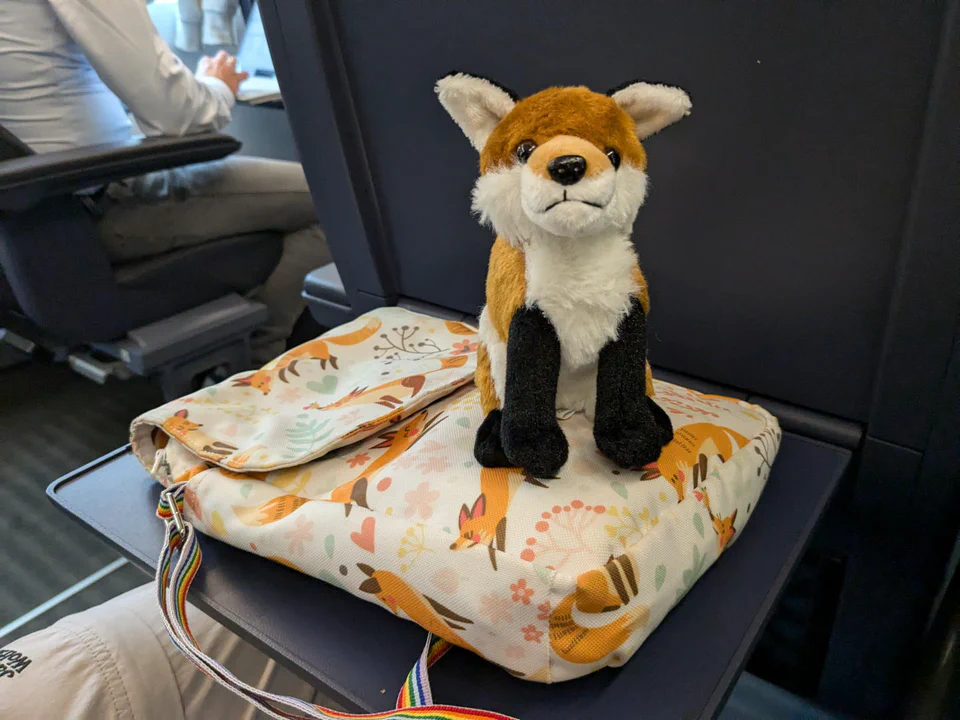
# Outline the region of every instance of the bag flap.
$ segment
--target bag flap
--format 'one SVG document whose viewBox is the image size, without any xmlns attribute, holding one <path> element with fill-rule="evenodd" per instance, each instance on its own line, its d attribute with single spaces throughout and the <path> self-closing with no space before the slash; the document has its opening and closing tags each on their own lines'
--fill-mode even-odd
<svg viewBox="0 0 960 720">
<path fill-rule="evenodd" d="M 377 309 L 289 351 L 255 372 L 241 374 L 140 415 L 131 425 L 131 443 L 135 454 L 147 469 L 155 467 L 156 451 L 165 447 L 171 436 L 198 458 L 229 470 L 268 471 L 297 465 L 319 458 L 336 448 L 366 438 L 388 424 L 397 421 L 472 380 L 476 367 L 476 329 L 459 322 L 441 320 L 394 307 Z"/>
</svg>

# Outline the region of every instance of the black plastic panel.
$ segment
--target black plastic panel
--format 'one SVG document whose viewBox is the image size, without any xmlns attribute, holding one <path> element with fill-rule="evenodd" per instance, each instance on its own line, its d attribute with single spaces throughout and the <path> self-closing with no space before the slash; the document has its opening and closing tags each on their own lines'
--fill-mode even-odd
<svg viewBox="0 0 960 720">
<path fill-rule="evenodd" d="M 849 461 L 850 452 L 785 433 L 766 488 L 732 552 L 726 552 L 679 603 L 623 669 L 601 671 L 573 681 L 547 685 L 511 677 L 500 668 L 457 648 L 431 671 L 435 702 L 486 708 L 530 720 L 632 717 L 630 708 L 641 708 L 644 720 L 714 717 L 740 671 Z M 247 640 L 350 707 L 376 712 L 392 707 L 392 693 L 420 652 L 425 631 L 376 605 L 360 601 L 337 588 L 205 536 L 201 538 L 203 562 L 190 599 Z M 47 491 L 52 501 L 116 547 L 141 568 L 152 568 L 162 539 L 162 524 L 155 516 L 158 488 L 129 451 L 110 455 L 52 484 Z M 693 663 L 690 647 L 699 648 Z M 710 625 L 709 618 L 724 619 Z"/>
<path fill-rule="evenodd" d="M 438 104 L 431 88 L 436 78 L 455 67 L 491 76 L 525 94 L 551 84 L 585 83 L 600 90 L 635 77 L 677 84 L 691 92 L 694 115 L 648 142 L 653 191 L 636 227 L 641 260 L 652 286 L 657 362 L 665 367 L 852 419 L 866 419 L 937 49 L 943 5 L 938 2 L 807 3 L 613 2 L 585 5 L 578 1 L 503 3 L 487 0 L 465 3 L 354 0 L 334 4 L 340 42 L 385 232 L 395 247 L 400 294 L 470 313 L 482 302 L 482 279 L 492 236 L 469 216 L 469 193 L 476 171 L 476 154 Z"/>
<path fill-rule="evenodd" d="M 939 401 L 955 331 L 960 325 L 960 168 L 960 5 L 955 1 L 949 4 L 943 28 L 940 54 L 924 130 L 924 140 L 908 216 L 898 284 L 892 299 L 890 320 L 878 384 L 880 388 L 870 420 L 871 434 L 923 451 L 930 430 L 936 405 Z"/>
</svg>

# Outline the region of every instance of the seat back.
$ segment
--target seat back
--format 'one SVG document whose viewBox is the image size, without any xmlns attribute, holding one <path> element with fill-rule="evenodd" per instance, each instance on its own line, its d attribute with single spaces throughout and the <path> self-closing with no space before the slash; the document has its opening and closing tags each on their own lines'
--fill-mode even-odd
<svg viewBox="0 0 960 720">
<path fill-rule="evenodd" d="M 303 160 L 324 215 L 343 229 L 329 232 L 342 279 L 355 291 L 389 299 L 393 294 L 472 314 L 483 302 L 483 280 L 492 234 L 470 215 L 469 195 L 477 173 L 476 154 L 436 101 L 432 84 L 453 66 L 493 77 L 524 95 L 551 84 L 585 84 L 601 90 L 638 76 L 683 86 L 693 98 L 693 116 L 647 141 L 652 191 L 634 230 L 640 258 L 653 292 L 651 358 L 662 367 L 859 422 L 870 420 L 879 368 L 897 284 L 907 281 L 901 261 L 911 239 L 907 210 L 917 190 L 917 162 L 944 18 L 943 11 L 922 3 L 777 6 L 759 12 L 735 11 L 723 3 L 603 5 L 585 14 L 574 0 L 552 4 L 549 14 L 519 5 L 507 23 L 499 3 L 479 1 L 464 7 L 436 1 L 412 13 L 406 4 L 308 2 L 319 21 L 329 12 L 330 25 L 321 30 L 321 74 L 283 89 L 293 124 L 325 151 Z M 957 296 L 935 312 L 938 335 L 951 336 Z M 897 397 L 901 405 L 932 407 L 933 389 L 925 386 L 922 398 Z M 322 102 L 333 110 L 330 125 L 317 120 Z M 312 23 L 302 22 L 296 39 L 306 42 Z M 927 371 L 944 366 L 942 346 Z M 354 256 L 369 272 L 350 273 Z M 345 186 L 354 190 L 348 202 L 339 196 Z M 313 92 L 314 81 L 321 81 L 325 92 Z"/>
<path fill-rule="evenodd" d="M 957 190 L 960 178 L 960 2 L 929 0 L 839 3 L 604 2 L 474 2 L 358 3 L 335 0 L 264 0 L 261 11 L 294 134 L 354 314 L 375 303 L 423 303 L 438 312 L 477 313 L 493 234 L 470 215 L 470 192 L 477 175 L 477 155 L 435 99 L 434 81 L 454 68 L 491 77 L 523 95 L 551 85 L 584 84 L 599 91 L 636 78 L 681 86 L 693 97 L 693 115 L 647 141 L 652 189 L 634 230 L 639 257 L 652 289 L 650 354 L 654 365 L 766 403 L 794 431 L 817 435 L 833 423 L 854 431 L 844 440 L 859 449 L 860 472 L 842 504 L 862 528 L 904 530 L 903 517 L 909 514 L 912 537 L 939 558 L 933 538 L 953 521 L 954 484 L 929 474 L 946 457 L 930 449 L 933 430 L 944 423 L 939 408 L 960 404 L 960 393 L 944 383 L 960 316 L 960 253 Z M 904 657 L 896 651 L 923 627 L 916 598 L 900 602 L 881 634 L 857 627 L 853 608 L 840 613 L 821 689 L 851 709 L 878 714 L 895 692 Z M 853 597 L 886 596 L 868 569 L 890 561 L 857 549 Z M 840 648 L 875 647 L 869 678 Z M 940 570 L 932 559 L 927 579 Z"/>
</svg>

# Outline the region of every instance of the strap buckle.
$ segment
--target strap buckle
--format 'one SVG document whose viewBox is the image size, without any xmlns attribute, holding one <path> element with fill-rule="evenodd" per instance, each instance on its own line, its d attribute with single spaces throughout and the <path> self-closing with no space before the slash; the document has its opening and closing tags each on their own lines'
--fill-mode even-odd
<svg viewBox="0 0 960 720">
<path fill-rule="evenodd" d="M 172 486 L 161 491 L 161 495 L 169 506 L 172 520 L 178 533 L 182 536 L 185 530 L 185 523 L 177 501 L 177 495 L 182 491 L 182 487 L 178 486 Z"/>
</svg>

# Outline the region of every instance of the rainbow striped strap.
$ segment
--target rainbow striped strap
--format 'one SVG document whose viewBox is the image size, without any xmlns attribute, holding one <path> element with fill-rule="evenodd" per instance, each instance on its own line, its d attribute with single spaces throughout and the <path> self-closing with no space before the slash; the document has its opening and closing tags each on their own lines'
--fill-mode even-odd
<svg viewBox="0 0 960 720">
<path fill-rule="evenodd" d="M 507 715 L 462 707 L 433 704 L 427 669 L 451 648 L 447 641 L 428 635 L 426 645 L 400 691 L 394 710 L 365 714 L 344 713 L 287 696 L 277 695 L 244 683 L 218 662 L 203 652 L 190 631 L 186 611 L 187 594 L 200 566 L 202 558 L 197 533 L 191 523 L 183 517 L 183 495 L 186 483 L 170 485 L 161 492 L 157 514 L 165 523 L 165 537 L 158 561 L 156 573 L 156 593 L 164 624 L 172 642 L 196 667 L 228 690 L 246 699 L 267 716 L 281 720 L 351 720 L 356 719 L 379 720 L 396 720 L 418 718 L 422 720 L 517 720 Z"/>
</svg>

